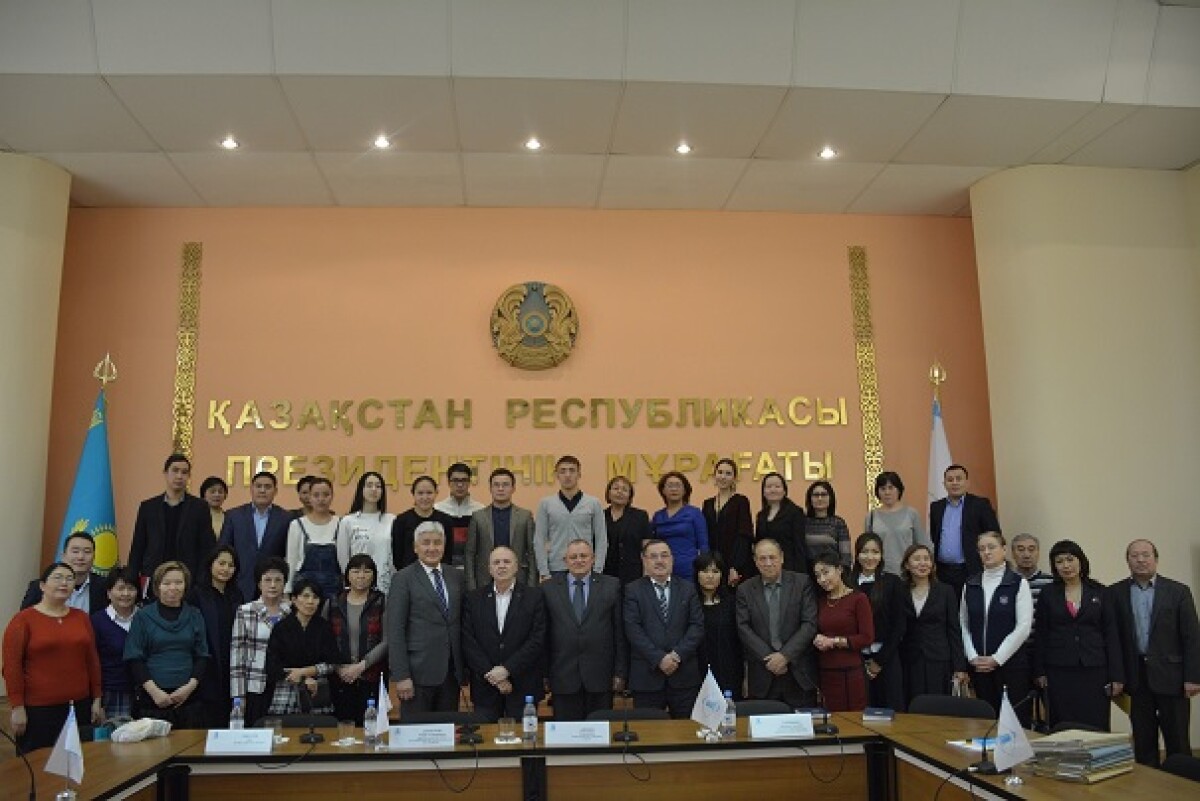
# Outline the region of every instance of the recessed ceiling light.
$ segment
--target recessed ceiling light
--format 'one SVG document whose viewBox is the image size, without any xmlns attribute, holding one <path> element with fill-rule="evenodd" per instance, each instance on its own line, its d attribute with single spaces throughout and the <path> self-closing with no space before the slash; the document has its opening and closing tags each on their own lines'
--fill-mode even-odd
<svg viewBox="0 0 1200 801">
<path fill-rule="evenodd" d="M 830 160 L 838 157 L 839 152 L 830 146 L 826 145 L 818 154 L 819 158 L 826 160 Z"/>
<path fill-rule="evenodd" d="M 675 147 L 675 152 L 680 155 L 685 155 L 689 154 L 692 150 L 691 146 L 686 142 L 681 142 Z"/>
<path fill-rule="evenodd" d="M 227 150 L 235 150 L 240 146 L 239 142 L 231 135 L 227 135 L 220 143 L 221 147 Z"/>
<path fill-rule="evenodd" d="M 540 140 L 535 137 L 531 137 L 525 142 L 524 147 L 529 150 L 534 151 L 540 150 L 542 147 Z"/>
<path fill-rule="evenodd" d="M 376 149 L 387 149 L 391 147 L 391 143 L 389 139 L 386 135 L 381 134 L 375 138 L 373 142 L 373 147 Z"/>
</svg>

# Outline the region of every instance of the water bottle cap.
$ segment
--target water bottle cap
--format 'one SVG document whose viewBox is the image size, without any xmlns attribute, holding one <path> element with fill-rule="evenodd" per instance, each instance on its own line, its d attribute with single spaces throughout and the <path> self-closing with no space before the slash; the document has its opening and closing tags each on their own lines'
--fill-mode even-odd
<svg viewBox="0 0 1200 801">
<path fill-rule="evenodd" d="M 528 695 L 526 696 L 525 697 L 525 703 L 529 704 L 533 702 L 533 697 Z"/>
<path fill-rule="evenodd" d="M 239 696 L 238 698 L 234 698 L 234 706 L 236 706 L 240 707 L 242 703 L 242 700 Z"/>
<path fill-rule="evenodd" d="M 369 699 L 368 702 L 368 708 L 374 708 L 376 705 L 376 701 L 373 699 Z"/>
<path fill-rule="evenodd" d="M 727 690 L 723 693 L 725 698 L 732 698 L 732 692 L 731 690 Z"/>
</svg>

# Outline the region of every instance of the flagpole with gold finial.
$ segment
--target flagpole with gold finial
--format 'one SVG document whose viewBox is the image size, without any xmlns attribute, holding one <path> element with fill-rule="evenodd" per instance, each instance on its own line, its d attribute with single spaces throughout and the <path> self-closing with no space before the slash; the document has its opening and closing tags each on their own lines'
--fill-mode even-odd
<svg viewBox="0 0 1200 801">
<path fill-rule="evenodd" d="M 106 389 L 108 383 L 114 382 L 117 378 L 117 369 L 115 365 L 111 360 L 110 353 L 106 352 L 104 359 L 97 364 L 93 372 L 93 376 L 100 381 L 102 390 Z"/>
<path fill-rule="evenodd" d="M 940 385 L 946 382 L 948 376 L 946 371 L 939 361 L 935 360 L 929 371 L 928 377 L 933 389 L 934 401 L 940 401 Z"/>
</svg>

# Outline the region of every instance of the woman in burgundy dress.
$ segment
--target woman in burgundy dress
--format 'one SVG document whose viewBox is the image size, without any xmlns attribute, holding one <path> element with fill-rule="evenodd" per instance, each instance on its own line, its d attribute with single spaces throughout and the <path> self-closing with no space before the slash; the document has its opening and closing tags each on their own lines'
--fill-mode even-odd
<svg viewBox="0 0 1200 801">
<path fill-rule="evenodd" d="M 823 591 L 818 610 L 818 634 L 813 641 L 817 649 L 820 675 L 820 688 L 824 707 L 831 711 L 850 711 L 864 709 L 867 704 L 867 691 L 860 652 L 875 640 L 872 608 L 866 595 L 849 587 L 845 582 L 840 554 L 831 550 L 819 554 L 814 563 L 815 578 Z"/>
</svg>

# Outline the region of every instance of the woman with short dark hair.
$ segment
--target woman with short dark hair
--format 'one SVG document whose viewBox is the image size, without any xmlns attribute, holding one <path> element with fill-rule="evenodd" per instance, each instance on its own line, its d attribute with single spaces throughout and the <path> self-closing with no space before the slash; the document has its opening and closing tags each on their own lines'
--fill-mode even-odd
<svg viewBox="0 0 1200 801">
<path fill-rule="evenodd" d="M 415 479 L 410 487 L 413 500 L 413 506 L 396 517 L 392 526 L 392 561 L 394 570 L 398 571 L 416 561 L 414 532 L 421 523 L 432 522 L 439 523 L 446 532 L 452 531 L 455 522 L 449 515 L 434 507 L 438 490 L 438 483 L 432 476 L 424 475 Z M 447 565 L 452 563 L 453 549 L 448 543 L 444 550 L 442 562 Z"/>
<path fill-rule="evenodd" d="M 806 521 L 804 511 L 788 497 L 788 485 L 783 475 L 777 472 L 770 472 L 763 477 L 761 487 L 762 505 L 756 519 L 755 536 L 757 541 L 766 538 L 776 540 L 782 552 L 784 569 L 800 573 L 809 573 L 809 563 L 805 541 L 805 531 Z"/>
<path fill-rule="evenodd" d="M 823 706 L 831 711 L 851 711 L 864 709 L 867 705 L 867 690 L 862 666 L 861 651 L 875 641 L 875 633 L 871 606 L 865 595 L 846 583 L 840 553 L 827 549 L 816 557 L 813 570 L 823 594 L 818 604 L 818 633 L 812 642 L 817 650 Z"/>
<path fill-rule="evenodd" d="M 14 615 L 5 630 L 3 638 L 3 676 L 7 687 L 11 725 L 20 753 L 54 745 L 73 704 L 78 723 L 101 722 L 103 714 L 101 702 L 101 670 L 92 628 L 87 614 L 66 605 L 75 587 L 74 569 L 64 562 L 54 562 L 40 576 L 41 600 Z"/>
<path fill-rule="evenodd" d="M 209 476 L 201 484 L 199 494 L 209 508 L 211 523 L 215 538 L 219 538 L 222 530 L 225 516 L 223 505 L 227 499 L 229 490 L 226 482 L 218 476 Z"/>
<path fill-rule="evenodd" d="M 810 563 L 815 561 L 818 555 L 828 551 L 837 553 L 845 570 L 849 571 L 852 566 L 851 545 L 848 527 L 844 519 L 836 514 L 836 494 L 830 482 L 822 480 L 811 484 L 806 492 L 805 546 Z"/>
<path fill-rule="evenodd" d="M 134 717 L 152 717 L 167 721 L 177 728 L 203 728 L 205 724 L 203 710 L 195 693 L 207 669 L 210 657 L 204 620 L 199 611 L 184 600 L 191 580 L 190 571 L 181 561 L 167 561 L 155 568 L 152 580 L 156 601 L 147 605 L 134 617 L 123 654 L 134 680 Z"/>
<path fill-rule="evenodd" d="M 330 623 L 318 613 L 324 597 L 321 585 L 313 580 L 301 577 L 293 581 L 291 594 L 292 612 L 274 627 L 269 638 L 266 657 L 266 671 L 270 701 L 267 714 L 278 715 L 305 713 L 324 714 L 332 712 L 333 708 L 328 679 L 342 661 Z"/>
<path fill-rule="evenodd" d="M 902 557 L 909 547 L 915 544 L 932 545 L 931 541 L 926 531 L 920 515 L 913 507 L 901 503 L 905 487 L 900 475 L 893 471 L 885 471 L 876 476 L 874 493 L 881 506 L 868 512 L 864 525 L 864 531 L 875 533 L 882 539 L 884 556 L 883 571 L 899 576 L 902 571 Z"/>
<path fill-rule="evenodd" d="M 136 571 L 119 566 L 110 571 L 106 579 L 107 592 L 110 603 L 106 608 L 93 612 L 90 616 L 101 666 L 103 691 L 102 702 L 106 720 L 131 718 L 132 709 L 132 684 L 128 665 L 124 660 L 124 648 L 134 616 L 138 609 L 139 583 Z"/>
<path fill-rule="evenodd" d="M 385 594 L 376 587 L 377 567 L 370 555 L 360 553 L 349 558 L 345 573 L 346 590 L 326 602 L 322 615 L 329 621 L 339 652 L 341 665 L 337 670 L 337 681 L 334 686 L 333 700 L 338 720 L 355 720 L 361 727 L 367 699 L 377 699 L 380 676 L 385 672 L 387 661 L 387 626 Z"/>
<path fill-rule="evenodd" d="M 235 614 L 230 647 L 230 694 L 232 698 L 243 698 L 246 722 L 252 724 L 266 714 L 270 698 L 267 694 L 266 654 L 271 631 L 290 611 L 290 604 L 283 595 L 289 569 L 286 561 L 279 557 L 269 557 L 260 561 L 255 568 L 255 578 L 260 598 L 240 606 Z"/>
<path fill-rule="evenodd" d="M 703 515 L 698 508 L 690 504 L 692 489 L 690 482 L 682 472 L 671 471 L 662 475 L 658 483 L 658 491 L 666 505 L 651 517 L 651 527 L 653 536 L 666 542 L 673 556 L 673 574 L 689 580 L 693 579 L 693 565 L 698 554 L 709 550 L 708 529 Z"/>
<path fill-rule="evenodd" d="M 735 596 L 728 582 L 728 569 L 720 554 L 713 552 L 699 554 L 694 563 L 697 589 L 704 615 L 704 638 L 697 653 L 702 676 L 711 668 L 720 689 L 732 691 L 735 700 L 741 700 L 745 669 L 745 663 L 737 626 Z"/>
<path fill-rule="evenodd" d="M 1085 724 L 1107 732 L 1110 728 L 1110 699 L 1123 691 L 1125 680 L 1117 623 L 1117 613 L 1103 585 L 1090 578 L 1090 564 L 1081 547 L 1071 540 L 1061 540 L 1050 549 L 1050 562 L 1055 581 L 1040 591 L 1035 611 L 1034 670 L 1035 683 L 1046 690 L 1049 722 L 1051 727 L 1066 721 Z"/>
<path fill-rule="evenodd" d="M 652 537 L 649 516 L 645 510 L 632 506 L 635 491 L 630 479 L 618 475 L 609 480 L 606 488 L 605 499 L 608 504 L 605 515 L 608 549 L 605 561 L 604 573 L 619 579 L 623 586 L 641 577 L 643 573 L 641 558 L 641 549 L 644 541 Z"/>
</svg>

